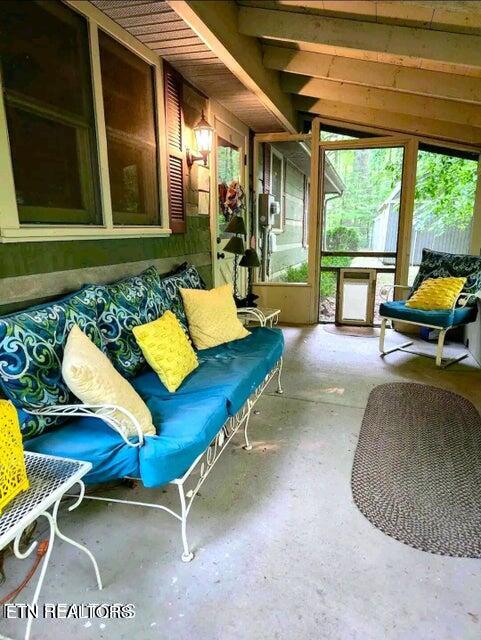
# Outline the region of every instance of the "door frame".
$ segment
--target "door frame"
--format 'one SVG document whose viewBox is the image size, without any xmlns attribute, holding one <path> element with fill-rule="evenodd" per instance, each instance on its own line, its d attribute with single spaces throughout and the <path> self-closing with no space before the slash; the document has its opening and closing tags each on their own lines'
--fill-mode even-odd
<svg viewBox="0 0 481 640">
<path fill-rule="evenodd" d="M 323 229 L 322 225 L 324 209 L 324 186 L 320 176 L 324 174 L 324 164 L 325 152 L 329 150 L 338 150 L 404 147 L 402 175 L 402 184 L 400 201 L 396 255 L 395 284 L 406 284 L 408 279 L 416 176 L 418 141 L 415 137 L 395 135 L 340 141 L 320 141 L 320 119 L 316 118 L 313 122 L 316 126 L 318 140 L 317 153 L 312 157 L 311 190 L 315 192 L 313 201 L 317 210 L 315 227 L 314 250 L 309 252 L 309 258 L 313 257 L 309 264 L 309 272 L 317 286 L 314 286 L 311 309 L 311 322 L 316 324 L 319 320 L 320 286 Z"/>
<path fill-rule="evenodd" d="M 217 135 L 229 141 L 229 135 L 235 134 L 242 143 L 244 162 L 241 154 L 241 183 L 245 191 L 245 197 L 246 207 L 244 219 L 247 231 L 246 249 L 248 245 L 251 231 L 250 226 L 249 177 L 249 128 L 215 100 L 210 100 L 208 114 L 209 121 L 213 124 L 214 131 L 212 149 L 210 156 L 210 190 L 211 194 L 210 201 L 211 258 L 212 262 L 212 277 L 213 287 L 217 286 L 217 252 L 218 248 L 217 237 L 218 194 L 217 173 Z M 239 275 L 240 291 L 242 286 L 243 278 L 241 269 Z M 223 136 L 221 131 L 230 132 Z"/>
<path fill-rule="evenodd" d="M 308 268 L 309 275 L 307 283 L 272 282 L 259 280 L 259 273 L 254 275 L 254 292 L 259 296 L 258 305 L 270 308 L 280 309 L 280 321 L 295 324 L 310 324 L 310 311 L 312 295 L 312 279 Z M 261 143 L 284 142 L 309 142 L 311 146 L 311 157 L 314 152 L 312 143 L 314 132 L 305 134 L 273 133 L 255 134 L 253 145 L 253 182 L 252 186 L 253 192 L 253 226 L 257 240 L 258 234 L 258 197 L 261 192 L 258 173 L 260 156 L 259 151 Z M 308 218 L 309 238 L 315 225 L 315 208 L 313 204 L 314 193 L 311 188 L 309 194 Z M 312 183 L 313 163 L 311 158 L 311 179 Z M 310 250 L 307 258 L 310 263 Z"/>
</svg>

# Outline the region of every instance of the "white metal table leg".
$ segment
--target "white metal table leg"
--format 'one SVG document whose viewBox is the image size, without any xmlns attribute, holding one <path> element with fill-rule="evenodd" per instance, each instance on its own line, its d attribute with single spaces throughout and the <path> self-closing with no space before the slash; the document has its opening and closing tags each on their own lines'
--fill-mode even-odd
<svg viewBox="0 0 481 640">
<path fill-rule="evenodd" d="M 89 549 L 81 544 L 70 538 L 61 532 L 58 527 L 57 516 L 61 498 L 54 505 L 52 514 L 54 523 L 55 533 L 61 539 L 86 553 L 90 559 L 94 567 L 98 588 L 100 590 L 102 590 L 102 583 L 98 566 L 95 558 Z M 74 504 L 69 507 L 69 511 L 70 511 L 77 507 L 81 503 L 85 489 L 82 481 L 78 483 L 82 485 L 80 497 Z"/>
<path fill-rule="evenodd" d="M 38 581 L 36 586 L 31 604 L 33 610 L 37 604 L 43 584 L 53 545 L 55 534 L 55 520 L 49 512 L 43 512 L 38 515 L 43 516 L 48 520 L 50 532 L 49 533 L 48 546 L 42 564 Z M 20 552 L 19 545 L 23 530 L 15 537 L 13 548 L 15 556 L 20 559 L 25 559 L 32 553 L 39 543 L 35 540 L 25 552 Z M 28 618 L 25 635 L 25 640 L 29 640 L 33 619 L 32 615 L 28 614 Z"/>
</svg>

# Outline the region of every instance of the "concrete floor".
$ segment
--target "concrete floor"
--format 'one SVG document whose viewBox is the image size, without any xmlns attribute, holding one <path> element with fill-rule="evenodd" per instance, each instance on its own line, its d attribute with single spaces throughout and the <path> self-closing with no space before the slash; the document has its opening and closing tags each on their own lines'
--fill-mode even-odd
<svg viewBox="0 0 481 640">
<path fill-rule="evenodd" d="M 88 545 L 97 557 L 106 588 L 102 593 L 95 590 L 92 569 L 85 557 L 61 541 L 54 550 L 43 593 L 43 602 L 90 603 L 135 603 L 137 616 L 129 620 L 34 621 L 33 638 L 129 639 L 210 640 L 258 639 L 395 640 L 478 640 L 481 636 L 481 561 L 441 557 L 415 550 L 382 534 L 361 515 L 352 502 L 350 487 L 351 464 L 364 409 L 371 388 L 386 381 L 417 381 L 457 391 L 481 407 L 481 372 L 470 359 L 445 371 L 436 370 L 432 361 L 397 352 L 381 360 L 375 339 L 332 335 L 320 327 L 284 328 L 287 344 L 284 378 L 285 396 L 268 393 L 258 404 L 261 413 L 252 419 L 253 451 L 245 452 L 239 445 L 232 446 L 204 486 L 191 514 L 190 539 L 197 556 L 191 564 L 181 563 L 177 523 L 166 514 L 146 509 L 87 501 L 74 513 L 62 513 L 61 524 L 65 533 Z M 164 492 L 120 487 L 112 489 L 111 496 L 167 502 L 177 507 L 174 486 Z M 9 577 L 2 594 L 25 574 L 29 563 L 8 558 L 6 567 Z M 23 637 L 23 622 L 1 620 L 0 631 L 13 639 Z M 30 586 L 18 601 L 28 600 L 33 591 Z M 388 341 L 402 340 L 397 334 Z"/>
</svg>

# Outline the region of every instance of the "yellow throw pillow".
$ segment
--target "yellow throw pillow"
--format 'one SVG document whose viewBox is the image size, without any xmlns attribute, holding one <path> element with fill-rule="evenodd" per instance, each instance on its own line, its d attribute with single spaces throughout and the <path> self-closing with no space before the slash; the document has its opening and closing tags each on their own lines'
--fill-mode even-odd
<svg viewBox="0 0 481 640">
<path fill-rule="evenodd" d="M 406 303 L 407 307 L 415 308 L 425 310 L 445 310 L 453 308 L 454 305 L 466 282 L 466 278 L 458 277 L 447 277 L 443 278 L 435 278 L 425 280 L 409 299 Z"/>
<path fill-rule="evenodd" d="M 62 375 L 68 387 L 84 404 L 95 405 L 107 404 L 120 406 L 130 412 L 137 420 L 144 434 L 149 435 L 155 435 L 156 431 L 152 421 L 152 416 L 147 406 L 132 386 L 113 366 L 109 359 L 102 352 L 82 331 L 78 326 L 74 325 L 69 334 L 65 347 L 62 365 Z M 130 420 L 123 412 L 115 412 L 114 417 L 119 420 L 123 432 L 126 437 L 137 436 L 137 431 Z"/>
<path fill-rule="evenodd" d="M 158 376 L 169 392 L 175 392 L 187 376 L 198 367 L 197 357 L 183 329 L 175 315 L 170 311 L 166 311 L 160 319 L 132 328 L 135 338 L 147 361 Z"/>
<path fill-rule="evenodd" d="M 227 284 L 210 290 L 188 289 L 180 289 L 188 322 L 190 335 L 196 348 L 200 350 L 205 349 L 248 336 L 250 332 L 246 330 L 237 316 L 237 309 L 234 301 L 232 284 Z"/>
</svg>

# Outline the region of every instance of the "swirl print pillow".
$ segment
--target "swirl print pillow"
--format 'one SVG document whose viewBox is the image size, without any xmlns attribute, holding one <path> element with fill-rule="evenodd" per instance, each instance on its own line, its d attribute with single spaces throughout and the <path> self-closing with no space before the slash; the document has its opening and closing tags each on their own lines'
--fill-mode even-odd
<svg viewBox="0 0 481 640">
<path fill-rule="evenodd" d="M 161 286 L 160 277 L 155 267 L 150 267 L 139 275 L 126 278 L 120 281 L 97 289 L 98 299 L 99 328 L 106 346 L 107 354 L 114 366 L 124 377 L 131 378 L 141 371 L 147 363 L 134 337 L 133 328 L 157 319 L 169 308 L 169 302 L 166 295 Z"/>
<path fill-rule="evenodd" d="M 77 401 L 63 380 L 61 370 L 64 348 L 70 331 L 74 325 L 78 325 L 82 330 L 100 349 L 106 350 L 97 323 L 97 287 L 89 286 L 60 300 L 31 308 L 5 316 L 0 317 L 0 387 L 7 398 L 11 400 L 18 409 L 22 433 L 26 439 L 40 434 L 46 430 L 62 423 L 64 419 L 60 417 L 43 417 L 30 415 L 20 409 L 38 409 L 53 405 L 73 403 Z"/>
</svg>

